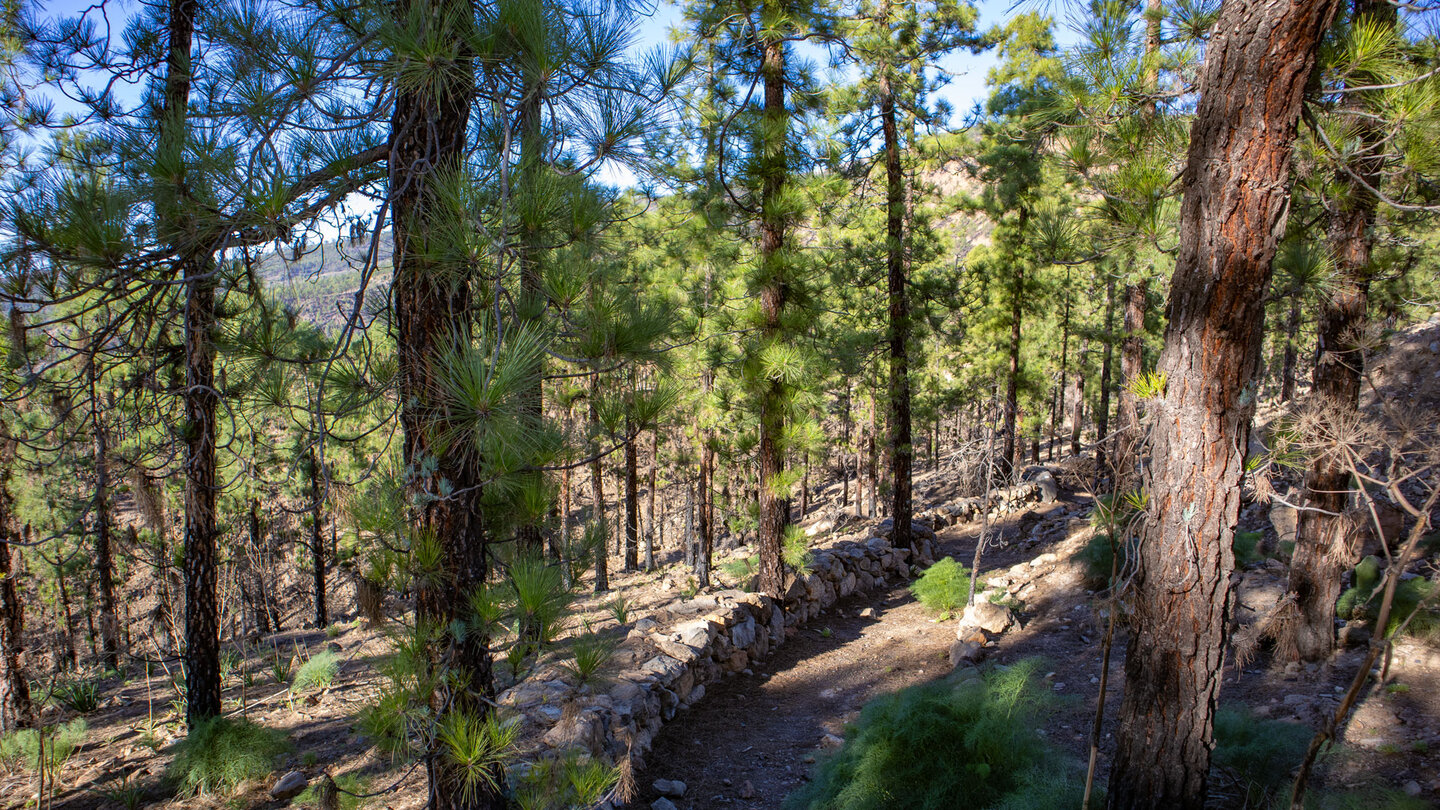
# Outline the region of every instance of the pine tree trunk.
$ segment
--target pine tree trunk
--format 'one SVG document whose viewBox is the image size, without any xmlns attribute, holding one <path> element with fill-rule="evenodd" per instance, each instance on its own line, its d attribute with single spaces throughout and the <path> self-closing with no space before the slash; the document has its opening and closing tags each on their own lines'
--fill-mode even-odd
<svg viewBox="0 0 1440 810">
<path fill-rule="evenodd" d="M 638 494 L 638 454 L 636 446 L 637 437 L 627 416 L 626 423 L 627 439 L 624 446 L 625 523 L 624 571 L 632 572 L 639 569 L 639 517 Z"/>
<path fill-rule="evenodd" d="M 1290 292 L 1289 310 L 1286 323 L 1285 344 L 1282 361 L 1280 403 L 1288 402 L 1294 397 L 1296 382 L 1296 369 L 1298 361 L 1297 343 L 1301 315 L 1302 289 L 1298 284 Z"/>
<path fill-rule="evenodd" d="M 908 346 L 911 331 L 906 266 L 905 217 L 905 186 L 900 153 L 901 148 L 890 68 L 886 65 L 882 70 L 880 86 L 880 111 L 884 141 L 886 174 L 887 280 L 888 304 L 890 454 L 892 489 L 893 546 L 914 548 L 911 526 L 912 512 L 912 476 L 913 456 Z M 889 0 L 882 4 L 882 26 L 889 23 Z"/>
<path fill-rule="evenodd" d="M 652 444 L 651 461 L 648 472 L 647 489 L 647 509 L 645 537 L 645 556 L 644 567 L 646 571 L 653 571 L 655 567 L 656 533 L 656 488 L 658 457 L 658 431 L 652 431 Z"/>
<path fill-rule="evenodd" d="M 1020 371 L 1021 333 L 1023 312 L 1024 266 L 1016 262 L 1011 293 L 1010 330 L 1008 349 L 1008 370 L 1003 427 L 1004 440 L 1002 454 L 1002 469 L 1007 479 L 1013 475 L 1017 463 L 1018 441 L 1017 421 L 1018 415 L 1018 386 Z M 1026 218 L 1026 212 L 1022 208 L 1020 219 L 1022 229 Z"/>
<path fill-rule="evenodd" d="M 249 576 L 253 578 L 254 585 L 253 590 L 255 598 L 254 609 L 254 620 L 257 631 L 261 636 L 269 635 L 272 631 L 271 617 L 264 577 L 261 572 L 262 539 L 259 516 L 259 499 L 251 499 L 248 517 L 248 523 L 250 547 L 247 552 Z"/>
<path fill-rule="evenodd" d="M 519 321 L 538 332 L 544 320 L 547 307 L 542 278 L 541 255 L 544 249 L 544 235 L 541 231 L 542 219 L 535 217 L 521 217 L 521 231 L 516 253 L 516 262 L 520 272 L 520 286 L 518 304 Z M 519 182 L 526 188 L 542 188 L 542 176 L 545 171 L 545 144 L 542 115 L 545 102 L 543 77 L 527 73 L 526 84 L 517 115 L 520 144 Z M 522 412 L 537 425 L 543 415 L 543 366 L 540 373 L 524 383 L 520 398 Z M 544 552 L 541 526 L 528 520 L 517 527 L 517 542 L 521 553 L 540 558 Z M 542 58 L 537 54 L 533 57 L 538 63 Z M 527 60 L 522 60 L 523 64 L 532 64 Z"/>
<path fill-rule="evenodd" d="M 72 670 L 78 668 L 78 656 L 75 638 L 77 632 L 73 615 L 65 571 L 57 556 L 54 566 L 59 598 L 58 608 L 60 623 L 60 628 L 65 644 L 66 660 L 68 664 L 67 669 Z"/>
<path fill-rule="evenodd" d="M 603 472 L 598 440 L 592 444 L 592 459 L 590 463 L 592 498 L 592 520 L 599 529 L 601 541 L 594 549 L 595 558 L 595 593 L 603 593 L 609 590 L 608 577 L 608 527 L 603 486 Z M 599 427 L 599 418 L 596 404 L 599 396 L 599 372 L 595 371 L 590 377 L 588 402 L 589 416 L 593 431 L 598 435 Z"/>
<path fill-rule="evenodd" d="M 1073 399 L 1073 416 L 1070 439 L 1070 452 L 1072 456 L 1079 456 L 1081 452 L 1081 440 L 1084 418 L 1084 383 L 1083 366 L 1077 363 L 1073 379 L 1074 388 L 1072 393 Z M 1082 359 L 1088 349 L 1088 340 L 1082 339 L 1079 354 Z"/>
<path fill-rule="evenodd" d="M 100 591 L 100 610 L 101 664 L 109 670 L 119 670 L 119 623 L 115 591 L 107 460 L 108 456 L 107 435 L 102 415 L 97 405 L 92 413 L 95 478 L 96 546 L 95 569 Z M 91 398 L 94 403 L 95 393 L 92 370 Z"/>
<path fill-rule="evenodd" d="M 1132 486 L 1138 461 L 1135 456 L 1139 443 L 1139 405 L 1133 387 L 1143 372 L 1143 356 L 1148 279 L 1142 279 L 1125 287 L 1124 335 L 1121 351 L 1121 371 L 1124 384 L 1120 387 L 1116 429 L 1116 491 L 1126 491 Z"/>
<path fill-rule="evenodd" d="M 406 485 L 416 505 L 411 517 L 414 536 L 434 538 L 439 547 L 439 569 L 416 577 L 415 620 L 436 628 L 427 663 L 440 685 L 430 697 L 431 712 L 437 726 L 454 717 L 480 721 L 492 715 L 493 683 L 488 633 L 471 631 L 457 636 L 451 628 L 464 623 L 472 595 L 485 586 L 488 570 L 487 541 L 476 505 L 484 499 L 474 492 L 462 499 L 444 493 L 478 488 L 478 473 L 454 444 L 435 444 L 435 424 L 443 412 L 434 398 L 442 388 L 439 358 L 453 342 L 469 342 L 472 298 L 469 280 L 439 259 L 433 243 L 444 239 L 442 201 L 436 199 L 431 185 L 440 173 L 459 170 L 465 161 L 470 110 L 475 91 L 474 67 L 467 49 L 474 23 L 471 6 L 454 0 L 402 0 L 393 8 L 397 24 L 408 29 L 418 20 L 448 28 L 428 35 L 459 44 L 455 60 L 433 70 L 422 86 L 403 86 L 396 94 L 390 132 L 389 174 L 394 265 L 392 292 L 404 463 L 411 472 Z M 429 785 L 428 805 L 434 810 L 500 810 L 507 803 L 492 783 L 482 778 L 467 784 L 465 770 L 443 755 L 443 743 L 432 737 L 424 759 Z"/>
<path fill-rule="evenodd" d="M 1362 141 L 1349 167 L 1364 183 L 1343 170 L 1335 172 L 1336 198 L 1327 208 L 1327 237 L 1337 270 L 1319 312 L 1317 357 L 1307 406 L 1319 408 L 1328 424 L 1344 425 L 1357 411 L 1365 357 L 1355 340 L 1367 327 L 1367 303 L 1377 199 L 1364 185 L 1379 188 L 1385 159 L 1384 134 L 1367 113 L 1375 100 L 1369 90 L 1346 96 L 1345 108 Z M 1344 511 L 1353 483 L 1337 451 L 1317 454 L 1306 473 L 1302 504 L 1315 509 L 1299 512 L 1289 585 L 1302 615 L 1295 643 L 1301 660 L 1322 661 L 1333 652 L 1335 605 L 1340 593 L 1341 573 L 1355 564 L 1357 553 L 1345 531 L 1346 520 L 1333 516 Z M 1366 23 L 1380 30 L 1393 30 L 1397 23 L 1397 9 L 1384 0 L 1355 0 L 1356 24 Z"/>
<path fill-rule="evenodd" d="M 760 274 L 762 282 L 759 293 L 763 341 L 772 342 L 783 340 L 782 320 L 787 304 L 788 284 L 784 273 L 786 233 L 784 215 L 778 210 L 787 180 L 786 146 L 789 116 L 785 106 L 785 43 L 771 35 L 763 41 L 760 67 L 764 89 L 764 124 L 757 170 L 761 183 Z M 758 591 L 779 600 L 784 592 L 782 549 L 784 533 L 789 520 L 785 498 L 776 488 L 784 473 L 784 451 L 780 440 L 784 429 L 787 388 L 780 379 L 760 380 L 760 436 L 758 445 L 759 551 Z"/>
<path fill-rule="evenodd" d="M 1135 631 L 1125 658 L 1126 685 L 1107 800 L 1110 808 L 1202 808 L 1206 805 L 1214 713 L 1219 691 L 1231 598 L 1232 532 L 1239 513 L 1239 486 L 1253 401 L 1243 395 L 1253 383 L 1261 337 L 1258 330 L 1275 247 L 1287 210 L 1290 157 L 1305 84 L 1337 3 L 1295 0 L 1229 1 L 1222 7 L 1207 54 L 1183 180 L 1179 248 L 1167 311 L 1170 317 L 1158 370 L 1168 380 L 1165 392 L 1153 402 L 1152 462 L 1146 473 L 1150 496 L 1131 598 Z"/>
<path fill-rule="evenodd" d="M 1112 383 L 1112 370 L 1116 283 L 1114 277 L 1107 274 L 1104 328 L 1105 332 L 1100 381 L 1100 397 L 1095 419 L 1097 426 L 1096 455 L 1099 474 L 1104 475 L 1111 442 L 1109 435 L 1109 422 L 1110 398 Z"/>
<path fill-rule="evenodd" d="M 215 412 L 219 396 L 214 388 L 215 268 L 210 245 L 196 244 L 186 212 L 189 190 L 182 165 L 172 184 L 159 189 L 156 205 L 160 231 L 176 255 L 185 296 L 184 327 L 186 375 L 184 396 L 185 422 L 185 526 L 183 559 L 185 624 L 186 722 L 191 727 L 221 712 L 221 683 L 219 663 L 219 619 L 217 598 Z M 157 151 L 180 160 L 187 137 L 193 36 L 200 5 L 196 0 L 169 0 L 166 71 Z"/>
<path fill-rule="evenodd" d="M 12 566 L 11 542 L 17 538 L 13 531 L 13 500 L 8 487 L 18 444 L 9 434 L 9 426 L 0 419 L 0 735 L 33 725 L 34 713 L 29 691 L 29 683 L 23 669 L 24 647 L 24 603 L 16 590 L 17 566 Z"/>
<path fill-rule="evenodd" d="M 307 453 L 307 468 L 309 475 L 311 522 L 310 548 L 313 567 L 313 586 L 314 628 L 323 630 L 328 624 L 328 613 L 326 603 L 326 556 L 322 536 L 323 517 L 322 513 L 321 472 L 314 453 Z"/>
</svg>

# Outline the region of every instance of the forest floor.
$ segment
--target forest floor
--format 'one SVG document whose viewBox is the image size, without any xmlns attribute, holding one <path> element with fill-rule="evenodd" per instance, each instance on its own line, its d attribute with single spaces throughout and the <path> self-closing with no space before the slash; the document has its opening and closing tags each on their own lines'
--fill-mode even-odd
<svg viewBox="0 0 1440 810">
<path fill-rule="evenodd" d="M 59 783 L 46 790 L 42 808 L 275 808 L 307 804 L 270 800 L 267 789 L 286 771 L 356 777 L 346 785 L 370 791 L 396 788 L 350 807 L 414 810 L 424 804 L 424 771 L 391 760 L 358 731 L 357 717 L 374 699 L 379 681 L 375 666 L 393 647 L 386 630 L 367 627 L 351 614 L 324 630 L 288 630 L 249 648 L 226 680 L 226 707 L 285 733 L 293 747 L 269 777 L 225 798 L 172 798 L 161 781 L 179 733 L 171 674 L 161 667 L 99 681 L 99 708 L 86 714 L 86 739 L 62 769 Z M 746 673 L 709 684 L 705 698 L 664 725 L 637 778 L 639 793 L 630 807 L 644 808 L 657 798 L 655 779 L 679 779 L 688 785 L 679 810 L 776 808 L 809 774 L 869 699 L 948 676 L 957 620 L 940 620 L 917 603 L 904 584 L 846 598 L 799 629 L 769 657 Z M 1001 583 L 1020 604 L 1017 626 L 994 638 L 984 666 L 1041 657 L 1046 687 L 1060 698 L 1040 731 L 1065 757 L 1056 772 L 1082 775 L 1099 687 L 1103 627 L 1095 595 L 1085 588 L 1079 552 L 1090 535 L 1085 519 L 1091 496 L 1072 477 L 1057 502 L 1037 505 L 993 522 L 979 581 Z M 1440 789 L 1440 641 L 1435 635 L 1396 644 L 1385 682 L 1369 685 L 1340 735 L 1341 744 L 1322 758 L 1314 787 L 1336 798 L 1351 790 L 1350 806 L 1367 808 L 1438 806 Z M 1228 657 L 1220 701 L 1309 733 L 1333 712 L 1360 664 L 1365 647 L 1350 644 L 1324 665 L 1283 665 L 1265 649 L 1239 667 Z M 1440 393 L 1440 328 L 1440 318 L 1406 333 L 1403 353 L 1376 367 L 1393 401 L 1426 409 Z M 657 571 L 616 574 L 609 593 L 580 597 L 574 623 L 609 621 L 607 605 L 622 593 L 636 618 L 681 598 L 689 576 L 670 547 Z M 1265 558 L 1237 573 L 1237 615 L 1243 623 L 1284 591 L 1285 565 Z M 340 659 L 331 685 L 295 693 L 271 669 L 272 659 L 313 656 L 327 650 Z M 1124 629 L 1113 650 L 1097 778 L 1104 784 L 1124 683 Z M 952 556 L 969 566 L 981 526 L 967 522 L 938 532 L 937 557 Z M 35 774 L 13 771 L 0 776 L 0 809 L 36 807 Z M 917 479 L 917 504 L 940 505 L 960 496 L 943 469 Z M 1214 781 L 1216 807 L 1244 804 L 1228 772 L 1219 770 Z M 1243 512 L 1240 528 L 1274 533 L 1262 504 Z M 76 713 L 51 705 L 45 723 L 71 720 Z M 834 501 L 821 501 L 813 514 L 837 511 Z M 717 564 L 749 553 L 743 548 L 720 555 Z M 1408 804 L 1386 804 L 1384 793 Z"/>
</svg>

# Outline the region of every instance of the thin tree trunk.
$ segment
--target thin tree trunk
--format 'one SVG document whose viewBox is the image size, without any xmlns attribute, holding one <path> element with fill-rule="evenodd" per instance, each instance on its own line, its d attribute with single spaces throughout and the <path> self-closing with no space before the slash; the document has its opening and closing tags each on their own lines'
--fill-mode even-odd
<svg viewBox="0 0 1440 810">
<path fill-rule="evenodd" d="M 1113 276 L 1107 273 L 1104 328 L 1105 332 L 1100 382 L 1100 397 L 1095 419 L 1097 426 L 1096 451 L 1098 477 L 1104 474 L 1110 446 L 1109 429 L 1110 396 L 1112 384 L 1112 360 L 1113 356 L 1116 282 Z"/>
<path fill-rule="evenodd" d="M 1290 293 L 1289 310 L 1286 323 L 1285 344 L 1282 363 L 1280 399 L 1282 403 L 1290 401 L 1294 397 L 1296 382 L 1296 369 L 1298 362 L 1298 335 L 1302 309 L 1302 288 L 1297 283 Z"/>
<path fill-rule="evenodd" d="M 911 526 L 912 510 L 912 476 L 913 458 L 908 345 L 911 331 L 906 266 L 905 215 L 905 185 L 901 162 L 901 149 L 890 65 L 881 68 L 880 95 L 880 112 L 884 139 L 886 180 L 887 276 L 888 312 L 890 435 L 889 449 L 892 485 L 893 546 L 914 548 Z M 890 5 L 888 0 L 882 4 L 882 25 L 888 25 Z"/>
<path fill-rule="evenodd" d="M 1072 456 L 1079 456 L 1081 452 L 1081 436 L 1083 428 L 1084 414 L 1084 384 L 1083 367 L 1078 362 L 1074 373 L 1073 410 L 1073 419 L 1070 438 L 1070 452 Z M 1088 340 L 1081 340 L 1080 357 L 1084 356 L 1088 348 Z"/>
<path fill-rule="evenodd" d="M 1307 79 L 1337 3 L 1294 0 L 1231 2 L 1222 6 L 1207 53 L 1183 181 L 1179 247 L 1167 310 L 1170 316 L 1158 369 L 1169 383 L 1153 404 L 1152 464 L 1147 470 L 1148 514 L 1131 591 L 1134 633 L 1125 659 L 1126 682 L 1108 798 L 1110 808 L 1203 808 L 1206 804 L 1214 712 L 1218 696 L 1231 598 L 1232 534 L 1241 503 L 1239 487 L 1251 408 L 1241 397 L 1252 383 L 1260 346 L 1259 325 L 1275 247 L 1287 207 L 1291 149 Z"/>
<path fill-rule="evenodd" d="M 100 608 L 101 663 L 106 669 L 119 670 L 119 622 L 115 594 L 107 459 L 108 455 L 107 435 L 103 417 L 95 400 L 93 369 L 91 375 L 92 419 L 95 477 L 96 547 L 95 568 L 99 586 Z"/>
<path fill-rule="evenodd" d="M 624 446 L 625 526 L 624 570 L 628 572 L 639 570 L 638 452 L 636 446 L 638 438 L 627 415 L 626 424 L 627 439 Z"/>
<path fill-rule="evenodd" d="M 18 444 L 9 434 L 9 426 L 0 419 L 0 735 L 33 725 L 34 715 L 27 678 L 22 665 L 24 653 L 24 602 L 19 596 L 16 585 L 19 565 L 12 565 L 11 542 L 17 538 L 13 529 L 13 504 L 9 483 Z"/>
<path fill-rule="evenodd" d="M 599 440 L 592 443 L 592 459 L 590 465 L 593 508 L 592 519 L 598 528 L 601 540 L 595 548 L 595 593 L 603 593 L 609 590 L 608 579 L 608 524 L 606 518 L 606 508 L 603 487 L 603 474 L 602 463 L 599 453 Z M 590 377 L 588 407 L 592 429 L 598 436 L 599 426 L 599 418 L 596 404 L 599 394 L 599 372 L 595 371 Z"/>
<path fill-rule="evenodd" d="M 1017 261 L 1012 281 L 1010 321 L 1010 335 L 1008 347 L 1008 368 L 1003 429 L 1004 439 L 1002 454 L 1002 468 L 1007 479 L 1013 475 L 1017 461 L 1018 431 L 1017 427 L 1018 411 L 1018 386 L 1020 371 L 1021 334 L 1023 313 L 1024 266 Z M 1022 229 L 1027 214 L 1022 207 L 1020 220 Z"/>
<path fill-rule="evenodd" d="M 321 472 L 318 462 L 313 452 L 308 452 L 307 457 L 307 469 L 309 477 L 311 524 L 310 550 L 312 555 L 313 573 L 313 588 L 314 628 L 323 630 L 328 624 L 328 613 L 326 603 L 326 555 L 322 537 L 323 515 L 322 511 Z"/>
<path fill-rule="evenodd" d="M 157 216 L 163 237 L 175 253 L 185 295 L 184 328 L 186 374 L 184 395 L 185 423 L 185 521 L 184 546 L 186 721 L 191 728 L 221 712 L 221 683 L 219 661 L 219 619 L 217 598 L 215 412 L 219 397 L 214 386 L 214 347 L 216 271 L 210 245 L 196 244 L 186 211 L 189 192 L 183 164 L 184 145 L 188 137 L 188 113 L 192 74 L 191 57 L 195 21 L 201 10 L 198 0 L 170 0 L 168 12 L 166 71 L 157 152 L 174 159 L 178 168 L 170 185 L 162 183 L 156 199 Z"/>
<path fill-rule="evenodd" d="M 1124 334 L 1121 350 L 1121 369 L 1123 384 L 1120 389 L 1116 429 L 1116 491 L 1129 490 L 1134 481 L 1138 460 L 1135 456 L 1139 446 L 1139 406 L 1134 387 L 1143 372 L 1143 353 L 1148 290 L 1148 279 L 1143 278 L 1125 287 Z"/>
</svg>

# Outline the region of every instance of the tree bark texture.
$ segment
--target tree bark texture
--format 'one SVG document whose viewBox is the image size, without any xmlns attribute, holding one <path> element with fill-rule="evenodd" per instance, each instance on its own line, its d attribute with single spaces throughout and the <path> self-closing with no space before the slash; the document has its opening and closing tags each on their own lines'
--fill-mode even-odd
<svg viewBox="0 0 1440 810">
<path fill-rule="evenodd" d="M 17 591 L 11 544 L 18 536 L 14 531 L 13 501 L 9 489 L 9 482 L 18 444 L 9 434 L 8 427 L 0 420 L 0 733 L 6 734 L 33 724 L 34 720 L 28 681 L 23 670 L 24 636 L 24 605 Z"/>
<path fill-rule="evenodd" d="M 901 159 L 896 107 L 888 65 L 883 72 L 880 88 L 880 111 L 885 145 L 887 246 L 887 287 L 889 303 L 889 352 L 890 456 L 893 490 L 892 494 L 893 542 L 896 547 L 913 547 L 912 522 L 912 476 L 913 458 L 910 379 L 909 372 L 910 308 L 907 288 L 905 227 L 905 185 Z"/>
<path fill-rule="evenodd" d="M 1165 346 L 1157 366 L 1168 382 L 1155 403 L 1147 521 L 1132 589 L 1134 633 L 1125 658 L 1126 683 L 1108 795 L 1110 808 L 1204 808 L 1207 794 L 1214 712 L 1218 696 L 1231 599 L 1232 531 L 1238 517 L 1242 471 L 1261 335 L 1259 328 L 1274 253 L 1287 214 L 1291 149 L 1307 79 L 1337 3 L 1311 0 L 1228 0 L 1221 9 L 1208 50 L 1184 173 L 1179 248 L 1169 299 Z"/>
<path fill-rule="evenodd" d="M 762 322 L 762 341 L 776 342 L 784 339 L 782 319 L 787 303 L 787 284 L 783 267 L 789 258 L 785 255 L 786 219 L 778 209 L 786 182 L 786 138 L 788 115 L 785 105 L 785 43 L 773 36 L 763 40 L 761 72 L 764 90 L 763 127 L 760 144 L 759 169 L 761 188 L 760 256 L 762 284 L 759 293 Z M 760 434 L 758 446 L 759 494 L 759 591 L 778 600 L 783 595 L 784 579 L 782 556 L 783 538 L 789 519 L 784 495 L 778 488 L 784 472 L 784 452 L 780 441 L 785 426 L 786 386 L 779 378 L 761 379 Z"/>
</svg>

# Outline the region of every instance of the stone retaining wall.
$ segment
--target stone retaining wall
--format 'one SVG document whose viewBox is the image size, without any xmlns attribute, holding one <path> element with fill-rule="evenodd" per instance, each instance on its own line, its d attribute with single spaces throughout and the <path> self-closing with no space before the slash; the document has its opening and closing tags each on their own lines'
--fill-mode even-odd
<svg viewBox="0 0 1440 810">
<path fill-rule="evenodd" d="M 628 757 L 637 770 L 661 726 L 704 696 L 707 684 L 750 669 L 753 662 L 763 661 L 799 626 L 845 596 L 905 582 L 913 573 L 910 549 L 894 549 L 886 537 L 873 536 L 861 541 L 841 540 L 814 550 L 810 573 L 791 584 L 782 606 L 760 594 L 729 590 L 684 601 L 635 621 L 615 658 L 627 667 L 602 686 L 574 685 L 554 667 L 548 676 L 525 681 L 498 696 L 503 715 L 523 724 L 521 737 L 533 758 L 576 751 L 614 763 Z M 914 564 L 921 567 L 933 561 L 933 531 L 918 523 L 919 551 Z"/>
</svg>

